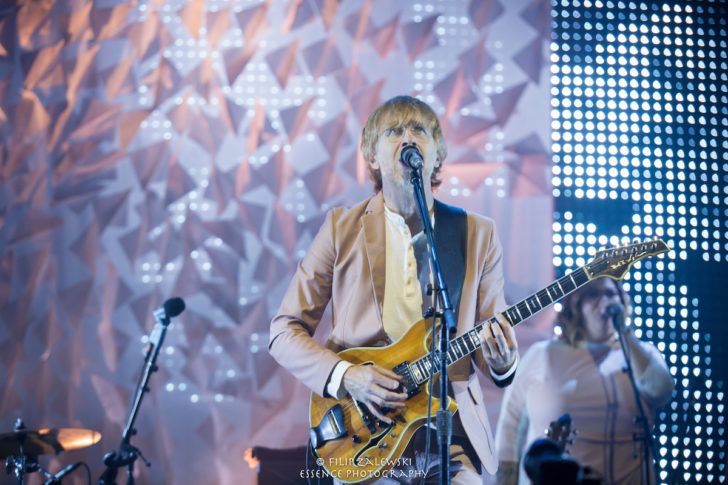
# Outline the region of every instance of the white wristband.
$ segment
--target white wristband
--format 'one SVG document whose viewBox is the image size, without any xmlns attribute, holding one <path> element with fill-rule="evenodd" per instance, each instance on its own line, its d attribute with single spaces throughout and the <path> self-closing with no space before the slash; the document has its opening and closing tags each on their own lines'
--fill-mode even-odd
<svg viewBox="0 0 728 485">
<path fill-rule="evenodd" d="M 326 387 L 327 393 L 332 397 L 336 399 L 341 399 L 346 396 L 347 392 L 342 385 L 343 376 L 347 369 L 354 364 L 341 359 L 336 365 L 331 375 Z"/>
<path fill-rule="evenodd" d="M 520 355 L 516 354 L 516 358 L 513 363 L 510 367 L 508 371 L 503 374 L 498 374 L 494 373 L 493 369 L 489 367 L 490 373 L 494 380 L 498 381 L 502 381 L 507 379 L 515 372 L 519 362 L 519 356 Z"/>
</svg>

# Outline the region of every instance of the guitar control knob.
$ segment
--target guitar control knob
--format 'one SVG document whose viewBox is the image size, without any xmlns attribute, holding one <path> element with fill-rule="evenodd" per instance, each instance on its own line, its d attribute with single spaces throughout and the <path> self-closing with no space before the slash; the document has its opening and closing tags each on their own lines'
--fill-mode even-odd
<svg viewBox="0 0 728 485">
<path fill-rule="evenodd" d="M 357 444 L 361 443 L 362 440 L 361 439 L 357 434 L 353 435 L 351 439 L 353 443 L 357 443 Z"/>
<path fill-rule="evenodd" d="M 387 443 L 385 442 L 380 442 L 378 446 L 379 446 L 379 448 L 383 449 L 387 448 Z"/>
<path fill-rule="evenodd" d="M 396 436 L 396 435 L 393 431 L 391 434 L 390 432 L 390 437 L 393 438 L 397 437 Z"/>
</svg>

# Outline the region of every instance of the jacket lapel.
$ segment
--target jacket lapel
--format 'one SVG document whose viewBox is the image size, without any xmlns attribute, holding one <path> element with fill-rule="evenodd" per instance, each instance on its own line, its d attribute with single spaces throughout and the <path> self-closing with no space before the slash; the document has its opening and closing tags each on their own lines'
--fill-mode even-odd
<svg viewBox="0 0 728 485">
<path fill-rule="evenodd" d="M 367 259 L 372 287 L 374 292 L 380 323 L 382 322 L 383 301 L 386 277 L 385 272 L 386 242 L 385 238 L 384 215 L 384 206 L 383 197 L 381 192 L 372 198 L 367 206 L 365 214 L 362 218 L 362 226 Z"/>
</svg>

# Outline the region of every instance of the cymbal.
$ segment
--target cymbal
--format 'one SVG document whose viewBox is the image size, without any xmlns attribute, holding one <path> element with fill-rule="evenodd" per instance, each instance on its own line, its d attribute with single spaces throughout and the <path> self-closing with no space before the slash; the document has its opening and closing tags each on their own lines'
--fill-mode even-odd
<svg viewBox="0 0 728 485">
<path fill-rule="evenodd" d="M 101 434 L 95 431 L 81 428 L 50 428 L 37 430 L 21 430 L 8 433 L 0 434 L 0 460 L 9 456 L 55 454 L 65 451 L 78 449 L 93 445 L 101 440 Z"/>
</svg>

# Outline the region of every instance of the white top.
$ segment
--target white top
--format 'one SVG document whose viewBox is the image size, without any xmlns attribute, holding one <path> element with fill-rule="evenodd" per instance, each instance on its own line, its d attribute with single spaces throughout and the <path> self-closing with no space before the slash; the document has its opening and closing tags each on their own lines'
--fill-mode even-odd
<svg viewBox="0 0 728 485">
<path fill-rule="evenodd" d="M 634 421 L 638 413 L 633 391 L 627 374 L 623 371 L 625 360 L 618 341 L 598 344 L 583 344 L 573 347 L 558 339 L 534 343 L 523 357 L 513 382 L 506 390 L 496 431 L 496 446 L 499 461 L 519 462 L 519 484 L 530 483 L 523 468 L 522 458 L 527 446 L 538 438 L 543 438 L 550 423 L 566 413 L 570 414 L 576 435 L 567 447 L 571 457 L 582 466 L 588 466 L 599 474 L 605 484 L 641 484 L 640 444 L 633 443 L 633 433 L 642 431 Z M 663 357 L 654 346 L 646 342 L 639 342 L 650 356 L 650 363 L 643 375 L 636 376 L 638 388 L 650 387 L 650 381 L 657 380 L 657 374 L 668 372 Z M 643 398 L 643 404 L 650 420 L 654 410 Z"/>
</svg>

